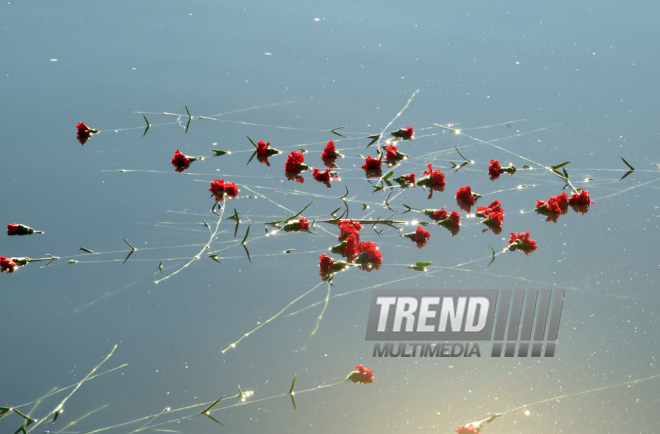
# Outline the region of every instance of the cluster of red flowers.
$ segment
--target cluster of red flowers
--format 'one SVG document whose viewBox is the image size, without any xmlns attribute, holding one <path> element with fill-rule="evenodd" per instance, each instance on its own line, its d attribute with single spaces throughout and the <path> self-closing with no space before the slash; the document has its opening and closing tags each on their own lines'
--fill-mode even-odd
<svg viewBox="0 0 660 434">
<path fill-rule="evenodd" d="M 522 233 L 515 233 L 511 232 L 510 235 L 509 245 L 509 250 L 513 251 L 517 249 L 521 250 L 527 255 L 528 255 L 537 249 L 537 244 L 534 240 L 530 239 L 530 232 Z"/>
<path fill-rule="evenodd" d="M 340 254 L 348 260 L 348 262 L 334 260 L 323 253 L 320 257 L 321 276 L 325 281 L 330 278 L 332 273 L 340 270 L 352 264 L 358 265 L 362 270 L 370 272 L 374 269 L 378 270 L 382 263 L 382 255 L 375 243 L 366 241 L 360 242 L 360 235 L 359 231 L 363 228 L 361 224 L 352 220 L 341 220 L 336 223 L 340 230 L 340 234 L 338 238 L 340 243 L 330 249 L 333 253 Z"/>
<path fill-rule="evenodd" d="M 217 180 L 212 181 L 209 190 L 215 198 L 216 202 L 220 202 L 224 201 L 225 197 L 233 198 L 237 196 L 239 190 L 234 183 L 225 183 L 223 179 Z"/>
<path fill-rule="evenodd" d="M 360 236 L 359 232 L 362 228 L 361 224 L 352 220 L 342 220 L 337 223 L 338 228 L 339 226 L 340 232 L 339 241 L 343 241 L 351 234 L 355 235 L 357 241 L 359 242 Z"/>
<path fill-rule="evenodd" d="M 483 217 L 487 219 L 482 222 L 489 226 L 490 226 L 495 234 L 499 234 L 501 232 L 503 220 L 503 211 L 501 207 L 501 202 L 495 199 L 492 203 L 485 207 L 477 207 L 476 215 L 479 217 Z"/>
<path fill-rule="evenodd" d="M 7 271 L 8 273 L 12 273 L 16 269 L 17 265 L 11 258 L 7 258 L 3 256 L 0 256 L 0 272 L 4 272 Z"/>
<path fill-rule="evenodd" d="M 579 192 L 574 192 L 570 198 L 563 192 L 554 197 L 550 197 L 547 202 L 543 201 L 537 200 L 536 205 L 536 212 L 548 216 L 546 220 L 556 222 L 559 215 L 563 215 L 567 213 L 569 204 L 575 211 L 583 214 L 587 212 L 590 204 L 594 202 L 590 199 L 589 192 L 581 189 Z"/>
</svg>

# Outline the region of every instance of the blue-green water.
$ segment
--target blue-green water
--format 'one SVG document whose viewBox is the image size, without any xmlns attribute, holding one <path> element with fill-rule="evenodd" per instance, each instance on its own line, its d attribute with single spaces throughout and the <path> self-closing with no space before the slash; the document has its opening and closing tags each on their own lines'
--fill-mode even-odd
<svg viewBox="0 0 660 434">
<path fill-rule="evenodd" d="M 46 267 L 43 261 L 0 275 L 2 350 L 0 361 L 0 406 L 15 406 L 44 422 L 27 430 L 84 433 L 132 422 L 103 432 L 398 432 L 454 432 L 457 426 L 527 404 L 658 375 L 658 211 L 658 69 L 657 5 L 648 1 L 627 6 L 619 3 L 431 2 L 408 5 L 390 2 L 316 4 L 129 2 L 40 4 L 12 1 L 0 6 L 1 39 L 0 94 L 3 110 L 0 224 L 24 223 L 46 234 L 0 238 L 1 256 L 61 257 Z M 372 359 L 373 344 L 363 340 L 373 287 L 405 289 L 566 288 L 556 358 Z M 456 237 L 440 226 L 427 227 L 432 237 L 422 250 L 393 228 L 362 229 L 362 239 L 379 244 L 384 266 L 369 274 L 353 268 L 336 276 L 330 289 L 319 277 L 318 257 L 338 241 L 334 226 L 317 222 L 311 233 L 278 233 L 265 237 L 265 222 L 286 219 L 314 200 L 304 214 L 309 220 L 330 218 L 347 189 L 351 218 L 383 219 L 393 213 L 383 204 L 389 192 L 375 192 L 365 179 L 362 156 L 377 155 L 366 136 L 410 125 L 416 129 L 415 139 L 398 147 L 411 157 L 393 168 L 395 176 L 423 172 L 429 162 L 447 174 L 446 191 L 396 190 L 388 200 L 397 220 L 429 220 L 402 207 L 456 209 L 454 190 L 465 185 L 484 195 L 478 205 L 501 199 L 505 213 L 503 234 L 483 233 L 478 219 L 465 219 Z M 484 429 L 485 433 L 544 432 L 652 432 L 657 418 L 659 378 L 553 400 L 509 413 Z M 271 167 L 248 160 L 254 150 L 245 136 L 268 141 L 283 152 L 306 148 L 306 163 L 322 169 L 320 152 L 330 139 L 346 157 L 337 161 L 339 177 L 328 189 L 304 172 L 304 185 L 284 178 L 284 154 L 270 158 Z M 570 211 L 553 224 L 533 212 L 534 203 L 562 192 L 563 181 L 543 168 L 572 160 L 566 167 L 573 185 L 589 190 L 595 203 L 584 216 Z M 238 184 L 242 198 L 227 201 L 222 219 L 210 212 L 209 182 L 219 177 Z M 297 392 L 337 383 L 361 362 L 375 371 L 374 385 L 340 384 L 296 394 L 297 412 L 286 395 L 295 374 Z M 51 413 L 74 388 L 34 403 L 54 389 L 78 383 L 118 344 L 117 349 L 96 373 L 128 365 L 82 384 L 63 406 L 65 411 L 53 425 Z M 499 251 L 507 245 L 508 233 L 529 231 L 540 246 L 535 253 L 507 252 L 492 262 L 490 246 Z M 490 181 L 486 172 L 490 158 L 534 168 Z M 211 413 L 225 428 L 196 413 L 225 394 L 217 408 L 237 404 L 238 384 L 254 403 Z M 169 163 L 175 150 L 206 158 L 179 175 Z M 74 126 L 81 121 L 102 131 L 80 147 Z M 23 420 L 12 413 L 0 419 L 0 432 L 15 432 Z M 454 145 L 473 163 L 454 173 L 448 160 L 461 161 Z M 425 274 L 406 267 L 417 260 L 433 262 Z M 240 243 L 249 225 L 250 262 Z M 235 207 L 241 220 L 236 237 L 230 216 Z M 465 134 L 453 134 L 433 124 L 453 124 Z M 281 316 L 265 322 L 314 287 Z M 627 169 L 620 156 L 638 170 L 621 180 Z M 224 353 L 229 346 L 260 325 L 264 325 Z M 122 237 L 138 249 L 123 263 L 130 250 Z M 143 112 L 152 125 L 144 136 Z M 327 132 L 342 125 L 343 138 Z M 232 152 L 211 158 L 213 148 Z M 186 105 L 193 117 L 186 132 Z M 146 424 L 166 407 L 173 410 Z"/>
</svg>

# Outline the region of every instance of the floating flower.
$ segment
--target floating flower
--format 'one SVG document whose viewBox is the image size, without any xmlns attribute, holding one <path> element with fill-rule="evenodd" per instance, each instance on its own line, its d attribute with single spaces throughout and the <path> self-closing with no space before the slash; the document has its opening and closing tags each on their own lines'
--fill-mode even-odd
<svg viewBox="0 0 660 434">
<path fill-rule="evenodd" d="M 483 214 L 487 218 L 481 222 L 492 228 L 494 233 L 498 234 L 501 232 L 503 220 L 503 213 L 500 211 L 496 211 L 486 210 Z"/>
<path fill-rule="evenodd" d="M 456 433 L 459 434 L 479 434 L 481 430 L 479 430 L 472 425 L 471 424 L 469 425 L 462 425 L 457 427 Z"/>
<path fill-rule="evenodd" d="M 510 234 L 509 246 L 509 250 L 512 251 L 519 249 L 523 251 L 527 255 L 536 250 L 537 248 L 537 244 L 534 240 L 530 239 L 530 232 L 522 233 L 517 234 L 512 232 Z"/>
<path fill-rule="evenodd" d="M 7 227 L 7 234 L 11 236 L 16 235 L 22 236 L 23 235 L 30 235 L 34 233 L 44 233 L 41 231 L 37 231 L 27 226 L 21 224 L 11 223 Z"/>
<path fill-rule="evenodd" d="M 476 199 L 482 196 L 472 192 L 470 185 L 463 187 L 459 188 L 456 193 L 456 200 L 459 207 L 469 213 L 471 210 L 471 206 L 474 205 Z"/>
<path fill-rule="evenodd" d="M 80 143 L 80 144 L 84 146 L 86 142 L 90 137 L 91 135 L 99 133 L 99 130 L 95 129 L 91 129 L 86 126 L 83 122 L 80 122 L 77 126 L 77 138 Z"/>
<path fill-rule="evenodd" d="M 304 217 L 300 217 L 297 219 L 295 219 L 286 223 L 281 230 L 289 232 L 292 231 L 309 231 L 309 227 L 310 227 L 308 219 Z"/>
<path fill-rule="evenodd" d="M 501 167 L 499 161 L 495 160 L 490 160 L 489 173 L 491 181 L 499 178 L 500 174 L 506 172 L 512 175 L 517 169 L 511 164 L 507 167 Z"/>
<path fill-rule="evenodd" d="M 548 216 L 547 221 L 552 221 L 556 223 L 558 216 L 561 215 L 566 214 L 568 207 L 568 199 L 567 194 L 563 192 L 558 195 L 554 197 L 550 197 L 547 202 L 542 201 L 538 200 L 536 203 L 536 209 L 537 213 Z"/>
<path fill-rule="evenodd" d="M 501 208 L 502 203 L 499 200 L 495 199 L 492 203 L 487 206 L 483 207 L 484 206 L 475 208 L 477 209 L 476 216 L 479 217 L 485 217 L 485 211 L 496 212 L 504 212 Z"/>
<path fill-rule="evenodd" d="M 285 164 L 285 168 L 286 172 L 298 174 L 304 170 L 306 170 L 310 167 L 304 164 L 303 165 L 304 160 L 304 156 L 301 152 L 293 151 L 287 156 L 287 160 Z"/>
<path fill-rule="evenodd" d="M 337 225 L 340 229 L 339 241 L 345 240 L 349 235 L 354 234 L 357 242 L 359 242 L 360 236 L 358 231 L 362 229 L 362 225 L 358 222 L 355 222 L 352 220 L 337 221 Z"/>
<path fill-rule="evenodd" d="M 225 197 L 234 198 L 238 194 L 239 190 L 234 183 L 225 183 L 223 179 L 217 180 L 212 181 L 209 190 L 215 198 L 217 202 L 222 202 Z"/>
<path fill-rule="evenodd" d="M 578 193 L 573 192 L 572 196 L 568 199 L 568 203 L 573 206 L 577 206 L 588 207 L 592 203 L 596 203 L 590 199 L 589 192 L 585 190 L 582 190 Z"/>
<path fill-rule="evenodd" d="M 457 228 L 460 227 L 460 216 L 456 211 L 452 211 L 451 214 L 448 215 L 446 219 L 440 220 L 438 223 L 445 226 Z"/>
<path fill-rule="evenodd" d="M 411 238 L 411 240 L 415 242 L 420 249 L 424 247 L 428 241 L 430 237 L 430 232 L 426 231 L 420 226 L 416 227 L 416 232 L 412 233 L 403 234 L 402 236 Z"/>
<path fill-rule="evenodd" d="M 365 162 L 365 163 L 362 167 L 365 171 L 370 172 L 368 171 L 374 172 L 378 171 L 379 173 L 381 170 L 382 161 L 380 159 L 372 158 L 371 156 L 367 156 Z"/>
<path fill-rule="evenodd" d="M 373 269 L 379 269 L 382 261 L 382 256 L 376 244 L 372 242 L 361 242 L 356 245 L 357 251 L 357 256 L 354 261 L 357 264 L 359 264 L 361 269 L 366 271 L 370 271 Z M 347 238 L 347 242 L 354 236 L 352 235 Z"/>
<path fill-rule="evenodd" d="M 431 209 L 423 210 L 423 212 L 427 215 L 433 220 L 437 222 L 447 219 L 449 214 L 446 210 L 442 209 L 433 210 Z"/>
<path fill-rule="evenodd" d="M 385 148 L 386 154 L 385 158 L 388 160 L 392 160 L 397 161 L 408 157 L 407 155 L 402 153 L 398 151 L 397 147 L 392 144 L 390 144 Z"/>
<path fill-rule="evenodd" d="M 415 183 L 416 175 L 415 173 L 411 173 L 411 174 L 400 176 L 396 178 L 392 179 L 401 185 L 403 187 L 407 187 L 409 186 L 413 188 L 415 187 Z"/>
<path fill-rule="evenodd" d="M 432 169 L 432 165 L 428 163 L 427 167 L 430 170 L 424 171 L 424 177 L 417 181 L 417 185 L 424 186 L 436 187 L 442 189 L 445 185 L 445 176 L 440 169 Z"/>
<path fill-rule="evenodd" d="M 392 135 L 396 137 L 398 137 L 409 140 L 413 138 L 414 134 L 414 131 L 412 126 L 407 126 L 406 128 L 402 128 L 396 131 L 389 133 Z"/>
<path fill-rule="evenodd" d="M 173 157 L 171 161 L 173 166 L 174 166 L 176 171 L 180 173 L 189 168 L 191 162 L 196 161 L 202 159 L 201 157 L 194 157 L 185 155 L 180 152 L 176 150 Z"/>
<path fill-rule="evenodd" d="M 259 141 L 257 144 L 256 152 L 258 157 L 265 158 L 275 154 L 278 154 L 280 152 L 278 150 L 271 147 L 270 148 L 270 143 L 268 140 L 265 144 L 264 141 Z"/>
<path fill-rule="evenodd" d="M 323 253 L 319 256 L 320 262 L 320 275 L 323 281 L 331 280 L 331 275 L 347 267 L 348 263 L 347 262 L 335 260 Z"/>
<path fill-rule="evenodd" d="M 343 157 L 343 155 L 338 152 L 335 147 L 333 141 L 329 141 L 327 145 L 325 147 L 321 156 L 322 160 L 333 160 L 339 157 Z"/>
<path fill-rule="evenodd" d="M 17 265 L 11 258 L 7 258 L 3 256 L 0 256 L 0 272 L 4 272 L 6 271 L 9 273 L 13 273 L 17 267 Z"/>
<path fill-rule="evenodd" d="M 373 377 L 374 375 L 372 370 L 365 367 L 361 364 L 355 367 L 355 371 L 351 372 L 346 378 L 346 380 L 349 380 L 355 383 L 368 384 L 373 384 L 374 380 Z"/>
<path fill-rule="evenodd" d="M 331 176 L 336 175 L 336 173 L 330 171 L 330 168 L 326 168 L 326 170 L 322 171 L 316 168 L 314 168 L 312 174 L 315 180 L 319 182 L 323 183 L 328 187 L 326 188 L 331 188 L 330 184 Z"/>
</svg>

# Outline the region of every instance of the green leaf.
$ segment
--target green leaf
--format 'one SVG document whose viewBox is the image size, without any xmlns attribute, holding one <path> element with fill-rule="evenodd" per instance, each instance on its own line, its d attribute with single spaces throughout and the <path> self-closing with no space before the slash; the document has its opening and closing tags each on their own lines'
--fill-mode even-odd
<svg viewBox="0 0 660 434">
<path fill-rule="evenodd" d="M 83 247 L 79 247 L 80 250 L 90 253 L 94 254 L 95 253 L 91 250 L 87 249 Z"/>
<path fill-rule="evenodd" d="M 256 149 L 257 147 L 257 146 L 249 136 L 246 136 L 251 143 Z"/>
<path fill-rule="evenodd" d="M 216 154 L 213 156 L 219 156 L 224 155 L 229 153 L 230 152 L 226 151 L 215 149 L 210 150 Z"/>
<path fill-rule="evenodd" d="M 295 382 L 296 384 L 297 374 L 295 374 L 294 377 L 291 387 L 289 391 L 289 395 L 292 395 L 294 390 Z"/>
<path fill-rule="evenodd" d="M 628 166 L 631 171 L 632 171 L 636 170 L 622 157 L 620 157 L 623 162 Z"/>
<path fill-rule="evenodd" d="M 133 251 L 138 250 L 130 244 L 125 238 L 121 237 L 119 238 L 122 238 L 125 242 Z"/>
<path fill-rule="evenodd" d="M 223 395 L 211 405 L 200 413 L 200 414 L 204 414 L 208 412 L 217 404 L 224 398 L 224 395 Z"/>
<path fill-rule="evenodd" d="M 242 241 L 242 244 L 245 245 L 245 243 L 248 237 L 250 229 L 251 224 L 249 224 L 245 235 Z"/>
<path fill-rule="evenodd" d="M 567 161 L 567 162 L 562 163 L 558 165 L 550 166 L 551 169 L 555 170 L 564 166 L 570 163 L 571 163 L 571 161 Z M 523 166 L 523 168 L 528 168 L 528 166 Z"/>
<path fill-rule="evenodd" d="M 146 123 L 147 127 L 151 126 L 150 125 L 145 115 L 143 113 L 143 117 Z"/>
<path fill-rule="evenodd" d="M 256 151 L 254 151 L 252 155 L 246 164 L 246 165 L 250 165 L 249 164 L 256 155 Z"/>
<path fill-rule="evenodd" d="M 189 116 L 190 119 L 192 117 L 187 107 L 187 106 L 184 105 L 185 108 L 187 113 Z"/>
<path fill-rule="evenodd" d="M 383 178 L 384 180 L 388 180 L 393 174 L 393 171 L 389 171 Z"/>
<path fill-rule="evenodd" d="M 562 169 L 565 176 L 565 179 L 568 180 L 569 178 L 569 176 L 565 168 Z"/>
<path fill-rule="evenodd" d="M 422 267 L 429 266 L 433 263 L 429 262 L 418 262 L 414 264 L 416 265 L 414 266 Z"/>
<path fill-rule="evenodd" d="M 462 154 L 454 144 L 454 146 L 455 148 L 459 154 L 466 162 L 470 163 L 470 160 L 469 160 L 462 155 Z"/>
<path fill-rule="evenodd" d="M 345 195 L 340 197 L 340 199 L 344 199 L 348 196 L 349 192 L 348 188 L 349 187 L 345 186 L 346 190 L 346 194 Z"/>
</svg>

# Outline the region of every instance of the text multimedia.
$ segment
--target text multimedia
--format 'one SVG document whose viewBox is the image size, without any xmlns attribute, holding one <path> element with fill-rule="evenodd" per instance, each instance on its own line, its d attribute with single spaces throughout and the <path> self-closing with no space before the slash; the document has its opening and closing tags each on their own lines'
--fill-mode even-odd
<svg viewBox="0 0 660 434">
<path fill-rule="evenodd" d="M 471 356 L 482 357 L 478 343 L 399 343 L 384 343 L 381 347 L 381 343 L 375 343 L 372 357 L 473 357 Z"/>
</svg>

